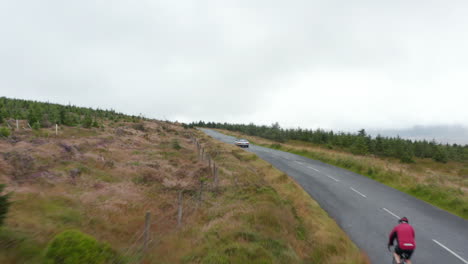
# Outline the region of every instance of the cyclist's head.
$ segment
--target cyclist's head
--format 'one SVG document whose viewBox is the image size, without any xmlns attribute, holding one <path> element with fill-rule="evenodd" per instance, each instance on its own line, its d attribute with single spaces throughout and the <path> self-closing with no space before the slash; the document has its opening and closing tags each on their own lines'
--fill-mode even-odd
<svg viewBox="0 0 468 264">
<path fill-rule="evenodd" d="M 403 223 L 409 223 L 408 218 L 406 217 L 402 217 L 401 220 L 400 218 L 398 222 L 401 223 L 405 222 Z"/>
</svg>

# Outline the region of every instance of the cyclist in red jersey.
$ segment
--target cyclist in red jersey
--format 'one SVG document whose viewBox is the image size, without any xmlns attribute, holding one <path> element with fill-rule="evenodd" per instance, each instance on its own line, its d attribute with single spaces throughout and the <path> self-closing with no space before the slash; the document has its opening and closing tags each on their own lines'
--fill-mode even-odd
<svg viewBox="0 0 468 264">
<path fill-rule="evenodd" d="M 405 216 L 398 221 L 400 223 L 394 227 L 389 236 L 388 247 L 392 246 L 395 239 L 397 240 L 397 244 L 395 247 L 394 256 L 398 264 L 401 260 L 400 258 L 401 254 L 406 253 L 408 257 L 407 264 L 411 264 L 410 258 L 416 247 L 415 238 L 415 233 L 413 227 L 409 223 L 408 219 Z"/>
</svg>

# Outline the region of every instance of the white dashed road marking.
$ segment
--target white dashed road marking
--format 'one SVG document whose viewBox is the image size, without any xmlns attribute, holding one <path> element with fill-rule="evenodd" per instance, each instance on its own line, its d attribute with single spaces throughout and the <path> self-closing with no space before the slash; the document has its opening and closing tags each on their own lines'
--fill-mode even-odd
<svg viewBox="0 0 468 264">
<path fill-rule="evenodd" d="M 339 182 L 339 180 L 331 176 L 327 175 L 324 175 L 327 177 L 337 182 Z"/>
<path fill-rule="evenodd" d="M 467 264 L 468 264 L 468 261 L 467 261 L 457 254 L 439 242 L 437 240 L 433 239 L 432 239 L 434 242 L 452 254 L 464 263 Z"/>
<path fill-rule="evenodd" d="M 321 172 L 313 167 L 309 166 L 307 167 L 316 171 L 317 172 Z"/>
<path fill-rule="evenodd" d="M 385 208 L 381 208 L 390 214 L 398 219 L 399 219 L 401 218 L 389 210 Z"/>
<path fill-rule="evenodd" d="M 327 177 L 337 182 L 339 182 L 339 180 L 331 176 L 327 175 L 324 175 Z M 321 172 L 320 171 L 314 168 L 315 167 L 307 166 L 310 169 L 312 169 L 317 172 Z M 305 164 L 303 162 L 295 161 L 297 163 L 301 165 Z M 367 197 L 366 196 L 360 193 L 363 197 Z"/>
<path fill-rule="evenodd" d="M 352 187 L 349 188 L 363 197 L 366 198 L 367 198 L 367 196 L 358 191 Z"/>
</svg>

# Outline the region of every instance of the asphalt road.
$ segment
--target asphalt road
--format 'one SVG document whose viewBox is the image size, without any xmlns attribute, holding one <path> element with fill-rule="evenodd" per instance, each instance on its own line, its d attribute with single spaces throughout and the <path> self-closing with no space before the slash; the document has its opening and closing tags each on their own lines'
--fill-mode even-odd
<svg viewBox="0 0 468 264">
<path fill-rule="evenodd" d="M 425 202 L 363 176 L 325 163 L 289 153 L 252 145 L 247 150 L 254 153 L 277 168 L 296 180 L 308 194 L 316 200 L 363 251 L 367 253 L 372 263 L 391 263 L 391 256 L 386 247 L 389 232 L 397 223 L 399 217 L 406 216 L 415 229 L 417 247 L 412 258 L 413 263 L 418 264 L 440 263 L 455 264 L 468 264 L 468 221 L 433 206 Z M 201 129 L 207 134 L 221 141 L 232 144 L 235 138 L 207 129 Z"/>
</svg>

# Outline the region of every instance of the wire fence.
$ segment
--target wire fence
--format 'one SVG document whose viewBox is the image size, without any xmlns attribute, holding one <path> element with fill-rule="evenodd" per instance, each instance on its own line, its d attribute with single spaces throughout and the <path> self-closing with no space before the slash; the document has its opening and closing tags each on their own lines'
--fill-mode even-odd
<svg viewBox="0 0 468 264">
<path fill-rule="evenodd" d="M 120 254 L 115 255 L 109 262 L 117 264 L 121 263 L 121 259 L 125 259 L 125 263 L 138 263 L 144 258 L 146 253 L 149 252 L 162 242 L 164 237 L 174 232 L 179 232 L 186 219 L 193 215 L 200 207 L 200 205 L 203 201 L 203 193 L 206 189 L 217 190 L 219 183 L 218 173 L 219 169 L 218 165 L 208 151 L 206 151 L 203 143 L 190 133 L 189 137 L 191 141 L 196 147 L 197 157 L 199 161 L 207 164 L 209 169 L 209 173 L 213 180 L 208 185 L 205 180 L 201 179 L 199 189 L 194 189 L 188 190 L 180 189 L 176 190 L 179 195 L 177 199 L 177 204 L 171 204 L 172 210 L 162 216 L 152 215 L 153 220 L 143 226 L 140 231 L 135 233 L 130 240 L 130 245 Z M 152 202 L 147 202 L 142 208 L 149 208 Z M 100 257 L 107 252 L 102 250 Z M 212 156 L 217 156 L 219 152 L 216 153 Z M 188 199 L 186 195 L 191 193 Z M 149 225 L 149 229 L 145 228 Z M 155 226 L 157 228 L 151 228 Z"/>
<path fill-rule="evenodd" d="M 170 235 L 176 232 L 180 232 L 188 219 L 200 209 L 202 205 L 208 201 L 203 199 L 203 192 L 216 192 L 220 191 L 219 166 L 215 159 L 223 152 L 211 149 L 207 150 L 205 145 L 192 134 L 190 134 L 189 139 L 194 144 L 199 162 L 205 163 L 209 169 L 209 175 L 206 176 L 212 180 L 208 182 L 203 176 L 200 180 L 200 187 L 189 189 L 173 189 L 174 193 L 174 202 L 170 204 L 170 211 L 162 215 L 151 215 L 151 219 L 148 223 L 142 224 L 140 231 L 136 232 L 129 241 L 130 245 L 120 254 L 116 254 L 110 261 L 110 263 L 118 264 L 123 263 L 139 263 Z M 266 184 L 263 182 L 247 179 L 243 179 L 244 183 L 240 184 L 235 176 L 232 180 L 234 185 L 241 189 L 250 186 L 260 186 Z M 142 208 L 148 208 L 148 212 L 151 212 L 152 201 L 148 201 Z M 246 167 L 246 170 L 254 170 L 254 169 Z M 252 171 L 252 173 L 257 173 L 257 171 Z M 105 254 L 104 250 L 101 254 Z"/>
</svg>

